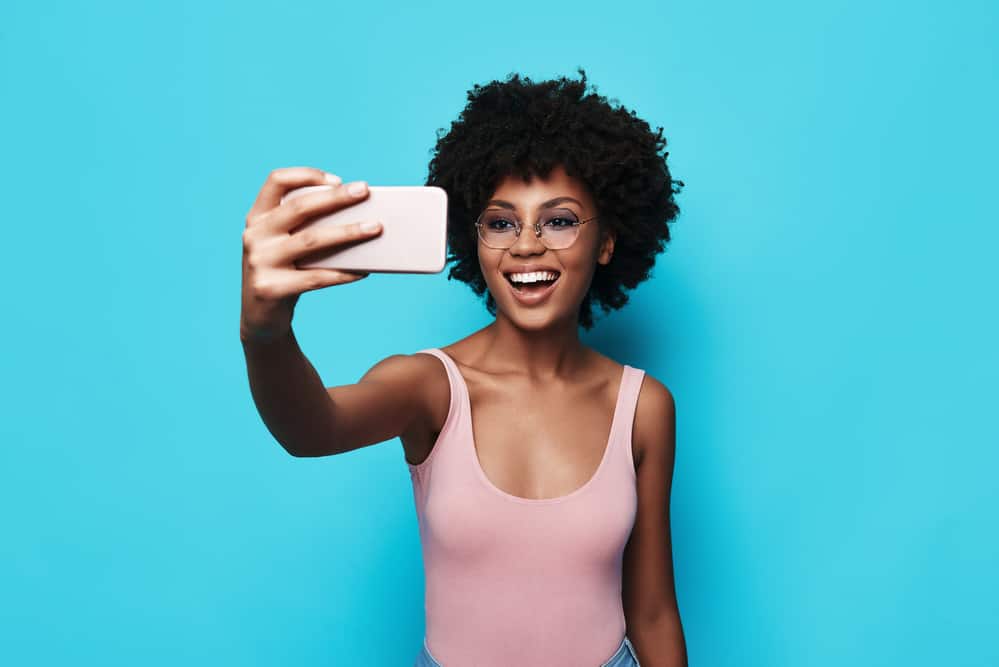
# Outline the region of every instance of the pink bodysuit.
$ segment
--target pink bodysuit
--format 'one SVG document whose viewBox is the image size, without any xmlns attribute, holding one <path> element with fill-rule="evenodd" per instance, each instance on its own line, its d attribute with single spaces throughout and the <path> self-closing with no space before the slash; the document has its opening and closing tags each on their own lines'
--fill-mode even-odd
<svg viewBox="0 0 999 667">
<path fill-rule="evenodd" d="M 632 426 L 644 371 L 625 364 L 608 443 L 599 466 L 590 481 L 567 495 L 548 499 L 528 499 L 508 494 L 491 483 L 480 466 L 473 441 L 470 402 L 467 388 L 455 362 L 437 347 L 419 351 L 437 356 L 446 367 L 450 388 L 449 413 L 430 455 L 419 465 L 409 464 L 422 547 L 425 576 L 426 644 L 431 653 L 444 667 L 584 667 L 600 665 L 614 654 L 626 634 L 622 602 L 622 558 L 637 512 L 636 476 L 632 452 Z"/>
</svg>

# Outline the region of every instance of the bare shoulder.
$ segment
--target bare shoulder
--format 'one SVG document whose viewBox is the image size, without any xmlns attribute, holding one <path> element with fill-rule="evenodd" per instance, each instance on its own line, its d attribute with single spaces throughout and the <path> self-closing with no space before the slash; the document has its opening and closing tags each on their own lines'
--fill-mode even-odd
<svg viewBox="0 0 999 667">
<path fill-rule="evenodd" d="M 433 359 L 431 355 L 421 353 L 403 354 L 391 354 L 374 364 L 361 378 L 360 382 L 368 384 L 379 384 L 405 388 L 406 391 L 418 390 L 428 382 L 432 383 L 433 376 L 439 369 L 443 373 L 440 360 Z"/>
<path fill-rule="evenodd" d="M 445 366 L 442 360 L 429 353 L 416 352 L 411 354 L 397 355 L 388 358 L 399 368 L 399 372 L 407 374 L 413 381 L 411 385 L 415 394 L 414 398 L 419 405 L 416 417 L 409 428 L 400 437 L 406 461 L 412 464 L 418 464 L 426 459 L 433 444 L 448 415 L 450 404 L 450 384 Z"/>
<path fill-rule="evenodd" d="M 318 444 L 310 448 L 306 456 L 322 456 L 343 453 L 389 440 L 413 432 L 420 432 L 425 424 L 432 420 L 438 405 L 437 394 L 447 389 L 440 362 L 425 354 L 394 354 L 382 359 L 369 368 L 358 381 L 325 388 L 329 398 L 329 433 L 313 438 Z"/>
<path fill-rule="evenodd" d="M 446 406 L 449 401 L 449 384 L 446 371 L 441 360 L 428 353 L 415 352 L 410 354 L 394 354 L 384 359 L 370 369 L 363 379 L 368 378 L 376 382 L 383 378 L 403 380 L 396 385 L 406 387 L 413 392 L 413 396 L 421 405 L 423 415 L 421 421 L 434 421 L 434 416 L 442 402 Z"/>
<path fill-rule="evenodd" d="M 633 436 L 639 459 L 638 466 L 650 452 L 671 457 L 675 438 L 675 402 L 672 393 L 664 383 L 646 371 L 639 394 L 633 430 Z"/>
<path fill-rule="evenodd" d="M 446 409 L 449 403 L 450 387 L 447 371 L 442 360 L 429 353 L 414 353 L 408 355 L 416 367 L 418 375 L 423 379 L 423 393 L 428 405 L 438 409 L 431 410 L 436 414 L 443 403 L 445 409 L 441 422 L 446 415 Z"/>
<path fill-rule="evenodd" d="M 376 369 L 384 369 L 390 372 L 414 375 L 418 376 L 429 371 L 434 368 L 441 366 L 441 362 L 430 354 L 418 352 L 412 353 L 397 353 L 386 357 L 373 366 L 367 373 L 370 373 Z"/>
<path fill-rule="evenodd" d="M 639 392 L 635 412 L 632 433 L 632 444 L 635 463 L 638 469 L 650 455 L 657 460 L 671 459 L 673 455 L 675 432 L 675 405 L 672 393 L 664 383 L 645 370 Z M 595 350 L 591 350 L 598 357 L 598 363 L 607 369 L 608 377 L 619 377 L 625 365 Z"/>
</svg>

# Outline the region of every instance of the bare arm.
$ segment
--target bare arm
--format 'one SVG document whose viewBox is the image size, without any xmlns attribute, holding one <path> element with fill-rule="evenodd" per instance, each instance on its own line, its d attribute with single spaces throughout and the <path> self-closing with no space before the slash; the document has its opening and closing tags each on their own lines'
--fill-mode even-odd
<svg viewBox="0 0 999 667">
<path fill-rule="evenodd" d="M 348 207 L 368 197 L 364 181 L 344 186 L 338 177 L 306 166 L 273 170 L 266 180 L 247 216 L 243 237 L 242 282 L 240 332 L 253 399 L 265 425 L 286 450 L 294 456 L 322 456 L 397 437 L 411 424 L 420 406 L 420 374 L 426 370 L 428 362 L 397 354 L 377 364 L 356 384 L 327 389 L 300 348 L 291 327 L 294 308 L 302 292 L 364 280 L 368 273 L 333 269 L 299 269 L 296 261 L 317 251 L 328 251 L 346 244 L 366 241 L 380 234 L 380 225 L 365 230 L 359 222 L 330 228 L 310 228 L 304 224 L 321 213 Z M 287 201 L 280 202 L 290 191 L 307 186 L 316 186 Z"/>
<path fill-rule="evenodd" d="M 290 328 L 284 335 L 265 341 L 242 341 L 251 392 L 258 411 L 271 434 L 292 456 L 304 456 L 306 452 L 318 450 L 320 441 L 329 447 L 334 434 L 332 402 L 323 385 L 319 375 L 301 350 Z"/>
<path fill-rule="evenodd" d="M 385 441 L 401 435 L 415 424 L 429 420 L 425 388 L 429 380 L 441 374 L 436 361 L 425 355 L 392 355 L 374 365 L 357 383 L 325 388 L 319 375 L 298 346 L 293 331 L 267 342 L 243 342 L 251 391 L 259 413 L 270 432 L 292 456 L 315 457 L 337 454 Z"/>
</svg>

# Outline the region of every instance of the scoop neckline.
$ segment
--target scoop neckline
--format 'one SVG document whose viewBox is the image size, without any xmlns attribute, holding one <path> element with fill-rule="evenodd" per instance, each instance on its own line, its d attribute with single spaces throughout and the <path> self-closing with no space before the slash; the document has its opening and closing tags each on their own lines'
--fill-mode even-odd
<svg viewBox="0 0 999 667">
<path fill-rule="evenodd" d="M 471 459 L 477 475 L 487 488 L 500 497 L 518 503 L 535 505 L 560 503 L 571 499 L 583 493 L 596 482 L 605 467 L 617 433 L 624 393 L 624 386 L 628 376 L 629 365 L 623 364 L 611 425 L 600 462 L 590 478 L 579 487 L 565 495 L 549 498 L 526 498 L 509 493 L 498 487 L 489 479 L 481 465 L 476 446 L 469 390 L 457 364 L 451 356 L 439 348 L 434 348 L 448 359 L 462 386 L 464 408 L 464 417 L 468 426 Z"/>
</svg>

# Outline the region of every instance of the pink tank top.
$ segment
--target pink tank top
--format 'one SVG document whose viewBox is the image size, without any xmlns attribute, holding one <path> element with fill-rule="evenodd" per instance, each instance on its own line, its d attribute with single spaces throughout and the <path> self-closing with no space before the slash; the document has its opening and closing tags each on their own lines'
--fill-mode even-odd
<svg viewBox="0 0 999 667">
<path fill-rule="evenodd" d="M 471 408 L 467 388 L 455 362 L 438 347 L 419 351 L 437 356 L 446 367 L 450 388 L 449 414 L 428 458 L 419 465 L 409 464 L 423 555 L 425 578 L 426 644 L 432 655 L 445 667 L 596 667 L 611 657 L 621 644 L 626 632 L 622 603 L 622 558 L 637 512 L 636 477 L 632 452 L 632 425 L 644 371 L 625 365 L 610 432 L 602 460 L 591 479 L 568 495 L 547 499 L 529 499 L 508 494 L 491 483 L 480 466 L 472 436 Z"/>
</svg>

